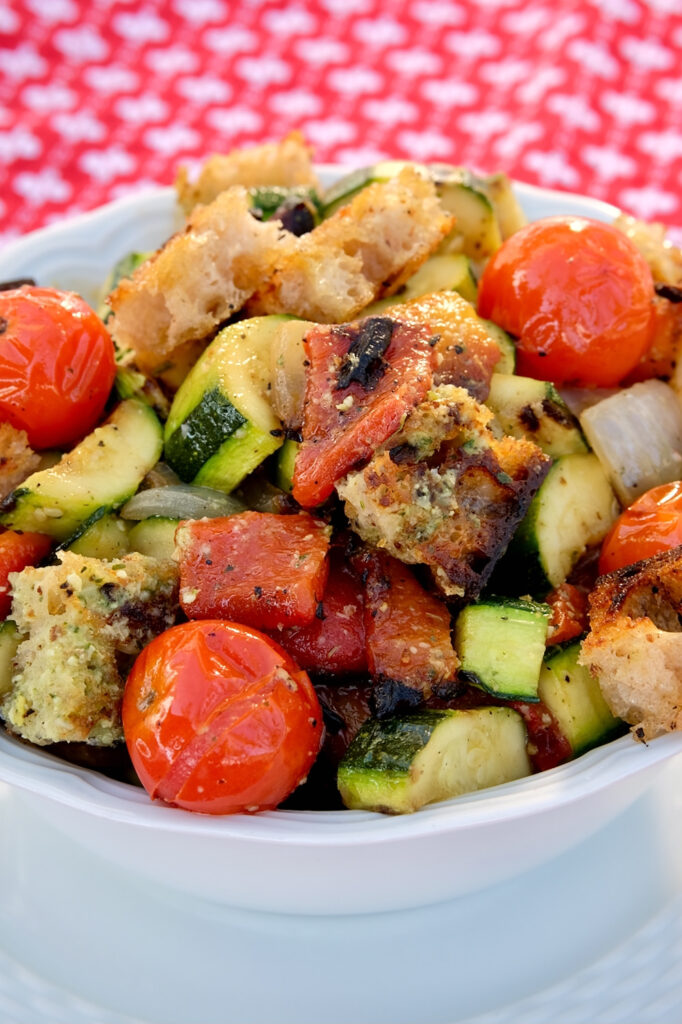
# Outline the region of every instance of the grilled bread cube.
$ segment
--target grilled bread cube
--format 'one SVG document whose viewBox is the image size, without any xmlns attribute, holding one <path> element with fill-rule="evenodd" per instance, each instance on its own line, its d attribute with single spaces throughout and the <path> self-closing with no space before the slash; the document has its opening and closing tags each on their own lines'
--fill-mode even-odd
<svg viewBox="0 0 682 1024">
<path fill-rule="evenodd" d="M 590 631 L 583 642 L 580 660 L 598 679 L 603 695 L 613 714 L 631 725 L 636 736 L 647 741 L 658 735 L 682 728 L 682 546 L 600 577 L 590 597 Z"/>
<path fill-rule="evenodd" d="M 428 565 L 437 586 L 448 597 L 473 600 L 484 586 L 552 462 L 534 443 L 509 437 L 496 439 L 488 427 L 493 415 L 473 399 L 465 389 L 444 385 L 434 389 L 423 403 L 409 415 L 402 430 L 392 436 L 363 469 L 347 475 L 336 487 L 355 531 L 369 544 L 384 549 L 405 563 Z"/>
<path fill-rule="evenodd" d="M 136 554 L 126 555 L 119 561 L 106 562 L 61 551 L 60 564 L 43 568 L 28 568 L 11 576 L 13 591 L 12 615 L 22 638 L 15 655 L 11 686 L 0 704 L 0 714 L 11 731 L 36 744 L 81 741 L 96 745 L 111 745 L 121 740 L 120 704 L 125 680 L 120 670 L 127 658 L 135 656 L 154 636 L 175 623 L 178 591 L 177 568 L 173 562 L 161 562 Z"/>
<path fill-rule="evenodd" d="M 394 293 L 420 266 L 452 227 L 453 219 L 443 211 L 433 184 L 410 167 L 391 180 L 369 186 L 312 231 L 297 239 L 290 252 L 280 259 L 272 276 L 249 304 L 250 313 L 289 313 L 305 319 L 326 323 L 339 323 L 350 320 L 376 298 Z"/>
<path fill-rule="evenodd" d="M 176 234 L 153 256 L 136 270 L 131 278 L 124 278 L 108 298 L 114 313 L 110 325 L 116 344 L 123 350 L 130 348 L 141 357 L 140 365 L 158 364 L 185 343 L 207 337 L 225 320 L 242 307 L 264 278 L 268 277 L 278 260 L 291 249 L 295 237 L 284 232 L 277 222 L 261 222 L 251 214 L 248 194 L 244 188 L 236 186 L 220 194 L 210 205 L 197 207 L 183 232 Z"/>
<path fill-rule="evenodd" d="M 0 500 L 5 498 L 29 476 L 37 469 L 40 463 L 40 456 L 29 447 L 26 433 L 13 427 L 8 423 L 0 423 Z"/>
<path fill-rule="evenodd" d="M 175 184 L 179 203 L 187 215 L 196 205 L 210 203 L 223 191 L 235 185 L 241 185 L 245 187 L 276 186 L 288 187 L 309 185 L 317 186 L 317 179 L 312 166 L 312 152 L 300 132 L 292 132 L 281 141 L 234 150 L 227 155 L 213 154 L 203 165 L 196 181 L 190 183 L 186 166 L 180 167 Z"/>
</svg>

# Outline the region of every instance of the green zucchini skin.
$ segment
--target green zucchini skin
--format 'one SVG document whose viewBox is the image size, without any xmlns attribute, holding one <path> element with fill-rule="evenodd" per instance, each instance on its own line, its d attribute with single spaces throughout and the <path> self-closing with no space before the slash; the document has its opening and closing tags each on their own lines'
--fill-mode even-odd
<svg viewBox="0 0 682 1024">
<path fill-rule="evenodd" d="M 162 428 L 156 415 L 148 405 L 136 399 L 120 402 L 107 420 L 52 466 L 33 474 L 0 505 L 0 523 L 12 529 L 45 533 L 62 543 L 74 535 L 98 509 L 115 510 L 134 494 L 143 478 L 159 459 L 162 447 Z"/>
<path fill-rule="evenodd" d="M 83 556 L 109 560 L 117 559 L 129 552 L 128 535 L 128 523 L 104 505 L 96 510 L 66 542 L 60 546 Z"/>
<path fill-rule="evenodd" d="M 573 416 L 553 384 L 511 374 L 496 373 L 492 376 L 489 394 L 486 403 L 495 414 L 497 422 L 504 432 L 518 438 L 533 441 L 547 454 L 553 458 L 576 453 L 585 453 L 589 450 L 577 420 Z"/>
<path fill-rule="evenodd" d="M 514 536 L 505 555 L 496 568 L 492 584 L 498 591 L 507 594 L 528 593 L 541 600 L 555 587 L 563 582 L 588 547 L 601 543 L 619 513 L 619 505 L 597 457 L 592 453 L 577 453 L 559 457 L 551 467 Z"/>
<path fill-rule="evenodd" d="M 495 373 L 506 374 L 514 374 L 516 363 L 516 346 L 513 337 L 492 321 L 483 318 L 479 318 L 488 333 L 498 345 L 501 353 L 500 358 L 495 367 Z"/>
<path fill-rule="evenodd" d="M 512 709 L 501 707 L 485 707 L 465 710 L 445 709 L 428 709 L 383 720 L 370 719 L 361 728 L 348 748 L 339 766 L 337 781 L 344 805 L 349 808 L 397 814 L 413 812 L 425 805 L 526 776 L 531 770 L 526 747 L 526 730 L 520 715 Z"/>
<path fill-rule="evenodd" d="M 598 680 L 592 676 L 588 668 L 579 664 L 581 641 L 577 640 L 567 644 L 548 649 L 540 675 L 538 692 L 540 698 L 553 715 L 571 747 L 573 756 L 577 756 L 592 748 L 605 742 L 623 732 L 627 728 L 623 722 L 612 714 L 601 692 Z"/>
<path fill-rule="evenodd" d="M 267 395 L 272 376 L 270 354 L 282 324 L 298 323 L 291 317 L 274 315 L 249 319 L 224 328 L 202 354 L 175 395 L 165 427 L 164 449 L 165 459 L 182 480 L 230 492 L 266 458 L 282 445 L 285 434 L 270 405 Z M 302 335 L 309 325 L 301 321 L 300 328 Z"/>
<path fill-rule="evenodd" d="M 455 627 L 454 645 L 460 659 L 460 675 L 473 685 L 498 697 L 535 702 L 539 701 L 538 686 L 545 648 L 550 610 L 547 605 L 514 599 L 491 599 L 466 606 L 459 614 Z"/>
</svg>

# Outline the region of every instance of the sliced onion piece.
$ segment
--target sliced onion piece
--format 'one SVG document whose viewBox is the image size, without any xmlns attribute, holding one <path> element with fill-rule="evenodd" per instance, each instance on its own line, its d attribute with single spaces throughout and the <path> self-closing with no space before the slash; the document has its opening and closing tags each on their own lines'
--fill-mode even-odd
<svg viewBox="0 0 682 1024">
<path fill-rule="evenodd" d="M 134 495 L 120 510 L 120 515 L 125 519 L 140 520 L 155 516 L 160 516 L 185 520 L 228 516 L 244 511 L 246 506 L 241 501 L 229 494 L 210 488 L 181 484 L 143 490 Z"/>
<path fill-rule="evenodd" d="M 293 430 L 299 430 L 302 423 L 306 381 L 306 358 L 303 343 L 303 336 L 314 324 L 298 320 L 292 320 L 283 324 L 273 342 L 270 359 L 271 385 L 270 399 L 274 412 L 286 427 Z"/>
<path fill-rule="evenodd" d="M 666 384 L 658 380 L 649 380 L 624 389 L 584 410 L 580 417 L 580 422 L 589 443 L 598 457 L 619 499 L 626 506 L 652 487 L 682 478 L 682 406 L 675 392 Z"/>
</svg>

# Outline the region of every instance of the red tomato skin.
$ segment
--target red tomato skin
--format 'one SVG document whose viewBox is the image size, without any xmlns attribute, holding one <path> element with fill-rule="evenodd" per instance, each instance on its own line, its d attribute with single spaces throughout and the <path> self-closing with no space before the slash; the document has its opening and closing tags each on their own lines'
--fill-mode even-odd
<svg viewBox="0 0 682 1024">
<path fill-rule="evenodd" d="M 682 545 L 682 480 L 655 487 L 647 492 L 621 513 L 603 542 L 599 562 L 599 574 L 606 574 L 675 547 Z"/>
<path fill-rule="evenodd" d="M 34 565 L 47 555 L 51 548 L 53 542 L 51 538 L 38 533 L 22 532 L 8 530 L 0 534 L 0 619 L 4 620 L 10 612 L 11 606 L 10 584 L 8 578 L 10 573 L 22 571 L 26 567 Z"/>
<path fill-rule="evenodd" d="M 24 286 L 0 294 L 0 418 L 26 433 L 31 446 L 38 450 L 50 447 L 67 447 L 81 439 L 95 427 L 102 413 L 116 374 L 113 343 L 108 332 L 93 310 L 77 294 L 45 288 Z"/>
<path fill-rule="evenodd" d="M 550 605 L 552 614 L 550 620 L 547 640 L 547 644 L 560 644 L 576 638 L 586 631 L 589 626 L 588 609 L 588 600 L 586 592 L 571 584 L 564 582 L 552 591 L 545 599 L 546 603 Z"/>
<path fill-rule="evenodd" d="M 322 738 L 322 712 L 315 692 L 307 676 L 273 640 L 258 631 L 222 620 L 204 620 L 177 625 L 153 640 L 138 657 L 126 683 L 122 711 L 124 734 L 133 765 L 149 795 L 190 811 L 220 815 L 276 808 L 305 778 L 318 754 Z"/>
<path fill-rule="evenodd" d="M 562 385 L 613 387 L 635 368 L 653 339 L 655 296 L 650 268 L 632 242 L 620 230 L 598 221 L 575 217 L 553 217 L 533 222 L 512 235 L 491 258 L 479 282 L 478 309 L 481 316 L 491 319 L 517 338 L 517 373 Z"/>
<path fill-rule="evenodd" d="M 273 637 L 294 659 L 301 668 L 317 674 L 340 676 L 367 672 L 366 636 L 364 618 L 364 593 L 362 583 L 340 553 L 332 552 L 329 575 L 318 611 L 310 625 L 277 631 Z"/>
<path fill-rule="evenodd" d="M 192 521 L 180 524 L 176 533 L 180 570 L 180 602 L 188 618 L 219 618 L 232 619 L 263 630 L 312 623 L 324 592 L 328 571 L 327 555 L 331 530 L 325 523 L 304 512 L 286 515 L 249 511 L 226 518 Z"/>
</svg>

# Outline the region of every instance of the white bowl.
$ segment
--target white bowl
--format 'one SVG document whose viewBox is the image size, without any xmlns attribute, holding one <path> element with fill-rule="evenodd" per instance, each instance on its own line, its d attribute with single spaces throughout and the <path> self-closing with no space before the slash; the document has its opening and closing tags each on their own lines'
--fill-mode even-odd
<svg viewBox="0 0 682 1024">
<path fill-rule="evenodd" d="M 570 763 L 530 778 L 424 808 L 413 815 L 392 818 L 364 812 L 268 812 L 253 816 L 208 817 L 152 803 L 143 791 L 60 761 L 37 748 L 26 746 L 0 730 L 0 779 L 21 789 L 42 815 L 99 856 L 185 893 L 238 907 L 298 914 L 345 914 L 397 910 L 441 901 L 503 881 L 563 852 L 600 828 L 636 800 L 668 757 L 682 752 L 682 737 L 673 733 L 645 746 L 627 736 L 599 748 Z M 42 284 L 77 289 L 93 303 L 112 263 L 130 250 L 155 248 L 176 225 L 172 188 L 132 196 L 17 240 L 0 253 L 0 280 L 32 275 Z M 563 212 L 609 220 L 618 212 L 608 204 L 519 184 L 516 191 L 530 219 Z"/>
</svg>

